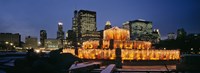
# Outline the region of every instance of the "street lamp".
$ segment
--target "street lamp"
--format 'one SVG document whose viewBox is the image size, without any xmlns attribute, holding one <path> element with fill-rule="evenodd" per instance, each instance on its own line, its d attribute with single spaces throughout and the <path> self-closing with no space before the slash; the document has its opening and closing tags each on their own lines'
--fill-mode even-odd
<svg viewBox="0 0 200 73">
<path fill-rule="evenodd" d="M 13 43 L 10 43 L 11 46 L 13 46 Z"/>
<path fill-rule="evenodd" d="M 10 43 L 6 41 L 5 43 L 7 44 Z"/>
</svg>

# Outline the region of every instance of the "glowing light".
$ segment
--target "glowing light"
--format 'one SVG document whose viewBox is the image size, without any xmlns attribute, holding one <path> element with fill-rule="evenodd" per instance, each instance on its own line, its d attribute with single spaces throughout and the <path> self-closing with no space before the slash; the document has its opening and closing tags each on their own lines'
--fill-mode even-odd
<svg viewBox="0 0 200 73">
<path fill-rule="evenodd" d="M 106 25 L 111 25 L 111 23 L 112 22 L 108 21 L 107 20 Z"/>
<path fill-rule="evenodd" d="M 10 43 L 6 41 L 5 43 L 7 44 Z"/>
<path fill-rule="evenodd" d="M 126 49 L 122 49 L 122 53 L 123 52 L 121 56 L 122 58 L 122 60 L 179 60 L 180 58 L 180 51 L 178 50 L 134 50 Z M 113 50 L 108 49 L 110 50 L 100 49 L 79 49 L 78 52 L 78 57 L 84 59 L 107 59 L 114 60 L 115 58 L 115 52 L 114 48 Z M 65 49 L 64 48 L 63 53 L 70 53 L 74 54 L 74 51 L 76 50 L 72 49 Z"/>
<path fill-rule="evenodd" d="M 36 53 L 40 53 L 40 50 L 39 49 L 35 49 L 35 50 Z"/>
<path fill-rule="evenodd" d="M 14 43 L 10 43 L 11 47 L 13 44 Z"/>
<path fill-rule="evenodd" d="M 62 22 L 58 22 L 58 25 L 63 25 L 63 23 Z"/>
<path fill-rule="evenodd" d="M 104 31 L 104 40 L 112 40 L 110 39 L 117 40 L 129 40 L 130 38 L 130 32 L 129 31 L 125 29 L 121 29 L 117 27 L 115 27 L 105 30 Z"/>
<path fill-rule="evenodd" d="M 193 50 L 193 48 L 190 49 Z"/>
<path fill-rule="evenodd" d="M 41 42 L 38 42 L 38 45 L 41 45 Z"/>
</svg>

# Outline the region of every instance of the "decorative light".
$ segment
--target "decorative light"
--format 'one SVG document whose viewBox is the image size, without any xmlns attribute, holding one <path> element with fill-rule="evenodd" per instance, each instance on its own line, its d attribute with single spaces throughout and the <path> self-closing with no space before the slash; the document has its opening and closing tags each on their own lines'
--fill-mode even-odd
<svg viewBox="0 0 200 73">
<path fill-rule="evenodd" d="M 180 51 L 178 50 L 134 50 L 126 49 L 122 49 L 122 53 L 123 52 L 121 56 L 122 56 L 122 60 L 179 60 L 180 58 Z M 79 58 L 88 59 L 108 59 L 112 60 L 115 59 L 115 52 L 114 48 L 113 50 L 97 49 L 79 49 L 78 52 L 79 52 L 78 56 Z M 73 49 L 65 49 L 64 48 L 63 53 L 70 53 L 74 54 L 75 50 Z"/>
</svg>

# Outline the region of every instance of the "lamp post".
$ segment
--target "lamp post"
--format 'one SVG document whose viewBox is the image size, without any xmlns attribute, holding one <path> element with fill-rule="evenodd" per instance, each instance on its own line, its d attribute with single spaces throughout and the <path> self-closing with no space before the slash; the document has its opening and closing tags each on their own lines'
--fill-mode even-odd
<svg viewBox="0 0 200 73">
<path fill-rule="evenodd" d="M 8 50 L 8 46 L 9 42 L 7 41 L 5 42 L 6 46 L 6 52 Z"/>
</svg>

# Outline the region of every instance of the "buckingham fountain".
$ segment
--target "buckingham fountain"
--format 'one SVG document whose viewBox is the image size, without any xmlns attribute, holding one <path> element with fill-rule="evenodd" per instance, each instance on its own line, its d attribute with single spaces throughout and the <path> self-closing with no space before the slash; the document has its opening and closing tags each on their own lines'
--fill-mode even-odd
<svg viewBox="0 0 200 73">
<path fill-rule="evenodd" d="M 95 60 L 99 59 L 110 60 L 115 60 L 117 57 L 116 53 L 116 49 L 121 49 L 121 59 L 124 60 L 179 60 L 180 58 L 180 52 L 179 50 L 175 50 L 157 49 L 152 48 L 152 46 L 151 42 L 147 41 L 144 41 L 130 40 L 130 33 L 128 30 L 119 28 L 117 27 L 112 27 L 112 28 L 105 30 L 104 29 L 103 35 L 104 33 L 103 37 L 101 48 L 99 48 L 100 44 L 99 40 L 92 40 L 83 42 L 83 43 L 82 47 L 78 48 L 78 52 L 77 56 L 82 59 L 90 59 Z M 63 53 L 71 53 L 75 55 L 75 49 L 71 49 L 67 48 L 65 49 L 63 49 Z"/>
</svg>

